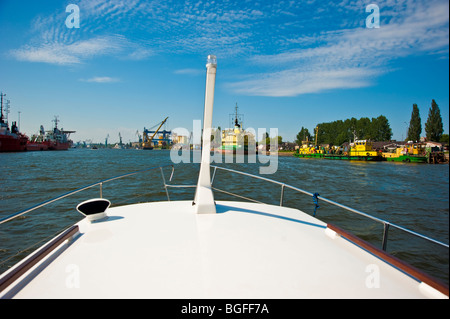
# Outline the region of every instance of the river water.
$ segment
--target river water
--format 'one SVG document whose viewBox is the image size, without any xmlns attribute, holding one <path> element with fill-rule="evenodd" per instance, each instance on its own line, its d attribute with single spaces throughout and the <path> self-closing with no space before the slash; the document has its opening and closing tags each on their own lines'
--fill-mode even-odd
<svg viewBox="0 0 450 319">
<path fill-rule="evenodd" d="M 265 163 L 257 157 L 256 163 L 235 163 L 221 163 L 216 165 L 259 175 L 260 168 L 275 165 L 276 171 L 272 174 L 262 176 L 288 184 L 342 204 L 448 244 L 449 240 L 449 165 L 411 164 L 388 162 L 363 162 L 304 159 L 280 156 L 277 163 Z M 169 150 L 71 149 L 67 151 L 0 153 L 0 219 L 60 195 L 114 176 L 172 163 Z M 79 202 L 99 196 L 100 186 L 95 186 L 0 225 L 0 273 L 64 229 L 83 217 L 74 209 Z M 448 249 L 390 227 L 388 238 L 387 251 L 448 284 L 449 280 Z M 160 169 L 155 169 L 106 183 L 102 187 L 103 197 L 109 199 L 113 205 L 150 201 L 167 200 Z M 319 196 L 319 207 L 316 211 L 316 217 L 350 231 L 380 248 L 383 232 L 383 225 L 321 201 Z M 280 202 L 281 186 L 218 170 L 214 182 L 214 187 L 278 206 Z M 176 164 L 171 184 L 196 185 L 199 166 L 191 153 L 189 163 Z M 283 204 L 313 214 L 315 206 L 312 197 L 285 188 Z M 173 188 L 168 190 L 171 200 L 184 199 L 193 199 L 195 188 Z M 217 190 L 214 197 L 219 200 L 240 200 Z M 162 170 L 167 181 L 171 174 L 171 167 Z"/>
</svg>

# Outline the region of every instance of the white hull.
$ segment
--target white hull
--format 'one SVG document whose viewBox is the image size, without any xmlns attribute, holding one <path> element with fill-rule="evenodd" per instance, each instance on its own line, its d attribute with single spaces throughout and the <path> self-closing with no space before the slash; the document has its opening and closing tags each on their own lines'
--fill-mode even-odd
<svg viewBox="0 0 450 319">
<path fill-rule="evenodd" d="M 108 209 L 108 218 L 92 223 L 85 219 L 78 223 L 80 233 L 71 241 L 65 243 L 24 275 L 12 286 L 3 292 L 2 297 L 11 298 L 173 298 L 177 299 L 206 298 L 415 298 L 447 298 L 443 294 L 403 273 L 379 258 L 337 235 L 322 222 L 296 209 L 261 204 L 217 201 L 216 206 L 217 214 L 196 214 L 191 201 L 145 203 Z"/>
</svg>

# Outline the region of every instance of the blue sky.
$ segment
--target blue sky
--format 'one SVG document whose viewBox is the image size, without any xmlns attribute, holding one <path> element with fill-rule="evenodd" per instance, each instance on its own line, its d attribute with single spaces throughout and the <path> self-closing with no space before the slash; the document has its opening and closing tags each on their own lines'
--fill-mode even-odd
<svg viewBox="0 0 450 319">
<path fill-rule="evenodd" d="M 349 118 L 387 116 L 393 131 L 393 138 L 399 140 L 405 137 L 414 102 L 418 104 L 422 120 L 423 133 L 432 99 L 439 105 L 444 124 L 444 133 L 449 133 L 449 4 L 447 0 L 319 1 L 315 0 L 299 1 L 195 1 L 122 1 L 114 0 L 26 1 L 0 0 L 0 88 L 10 102 L 9 122 L 20 119 L 21 130 L 29 135 L 38 131 L 40 124 L 50 130 L 55 114 L 59 117 L 61 128 L 78 131 L 72 137 L 74 141 L 102 142 L 109 133 L 111 142 L 117 142 L 120 131 L 124 142 L 136 141 L 136 132 L 153 126 L 168 116 L 167 130 L 182 127 L 192 131 L 192 121 L 203 117 L 206 56 L 214 53 L 218 58 L 213 124 L 224 128 L 229 126 L 229 116 L 237 102 L 244 119 L 244 127 L 277 129 L 285 141 L 293 141 L 303 125 L 312 132 L 316 124 Z M 371 13 L 365 9 L 371 2 L 379 6 L 380 28 L 367 28 L 366 19 Z M 65 22 L 70 13 L 65 10 L 70 3 L 79 7 L 80 28 L 68 28 Z"/>
</svg>

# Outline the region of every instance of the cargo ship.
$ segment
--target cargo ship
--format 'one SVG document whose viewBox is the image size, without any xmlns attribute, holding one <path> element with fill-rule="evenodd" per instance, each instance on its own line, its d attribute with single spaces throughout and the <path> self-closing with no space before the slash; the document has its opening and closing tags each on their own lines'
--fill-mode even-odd
<svg viewBox="0 0 450 319">
<path fill-rule="evenodd" d="M 25 151 L 26 149 L 28 138 L 27 136 L 19 132 L 19 128 L 17 127 L 16 122 L 12 122 L 10 130 L 8 123 L 5 119 L 3 115 L 3 98 L 6 94 L 1 93 L 0 112 L 0 152 L 16 152 Z"/>
<path fill-rule="evenodd" d="M 41 125 L 39 135 L 33 134 L 27 144 L 27 151 L 41 151 L 48 150 L 48 145 L 44 143 L 45 133 L 43 126 Z"/>
<path fill-rule="evenodd" d="M 39 142 L 39 139 L 34 142 L 36 146 L 34 146 L 40 148 L 37 150 L 66 150 L 72 147 L 73 141 L 69 139 L 70 134 L 76 131 L 68 131 L 61 128 L 60 130 L 58 127 L 58 123 L 59 121 L 56 115 L 54 121 L 55 123 L 54 128 L 46 133 L 44 138 L 42 142 Z M 41 135 L 45 131 L 41 125 Z"/>
<path fill-rule="evenodd" d="M 25 135 L 19 132 L 17 125 L 16 127 L 16 122 L 13 122 L 11 126 L 11 131 L 9 128 L 7 123 L 5 123 L 3 119 L 0 119 L 0 152 L 18 152 L 27 150 L 27 145 L 28 137 Z"/>
</svg>

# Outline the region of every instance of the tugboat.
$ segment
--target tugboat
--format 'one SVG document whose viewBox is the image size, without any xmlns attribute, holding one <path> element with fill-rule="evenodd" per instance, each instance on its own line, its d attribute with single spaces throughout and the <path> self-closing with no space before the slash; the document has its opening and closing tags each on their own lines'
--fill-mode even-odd
<svg viewBox="0 0 450 319">
<path fill-rule="evenodd" d="M 355 140 L 355 142 L 349 145 L 349 150 L 341 154 L 332 153 L 328 153 L 326 149 L 316 146 L 314 147 L 305 145 L 294 154 L 294 156 L 302 158 L 316 158 L 336 160 L 368 161 L 380 161 L 384 159 L 381 155 L 381 152 L 373 149 L 372 142 L 368 140 Z"/>
<path fill-rule="evenodd" d="M 371 141 L 367 140 L 355 140 L 348 154 L 349 159 L 352 160 L 356 160 L 377 161 L 381 161 L 382 159 L 381 152 L 373 149 L 373 145 Z"/>
<path fill-rule="evenodd" d="M 402 147 L 397 147 L 394 152 L 384 152 L 382 155 L 387 161 L 413 163 L 427 163 L 428 159 L 426 153 L 425 147 L 423 143 L 410 143 Z"/>
<path fill-rule="evenodd" d="M 20 132 L 16 124 L 16 122 L 12 122 L 11 128 L 10 130 L 8 124 L 5 120 L 3 114 L 3 98 L 6 94 L 1 93 L 0 114 L 0 152 L 18 152 L 27 150 L 27 145 L 28 137 Z"/>
</svg>

